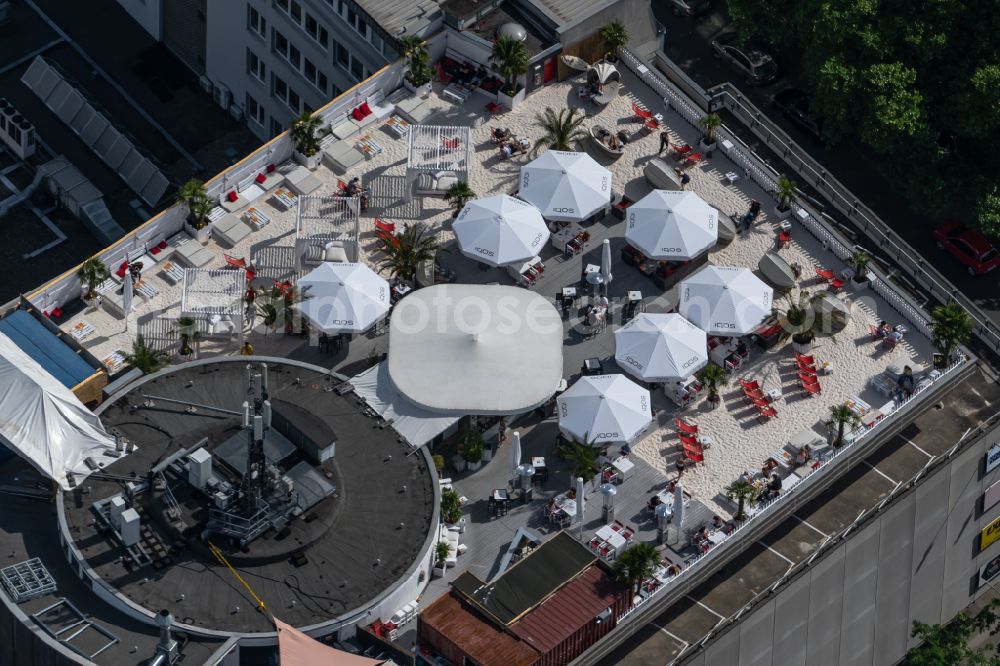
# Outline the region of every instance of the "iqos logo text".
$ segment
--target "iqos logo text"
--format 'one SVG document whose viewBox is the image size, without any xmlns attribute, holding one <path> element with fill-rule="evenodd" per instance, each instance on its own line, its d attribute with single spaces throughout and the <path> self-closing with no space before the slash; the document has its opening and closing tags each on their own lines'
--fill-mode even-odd
<svg viewBox="0 0 1000 666">
<path fill-rule="evenodd" d="M 476 247 L 474 251 L 482 255 L 490 257 L 494 256 L 495 254 L 494 252 L 488 249 L 484 248 Z"/>
<path fill-rule="evenodd" d="M 571 207 L 565 208 L 567 207 L 555 207 L 550 210 L 555 213 L 574 213 L 575 209 Z"/>
</svg>

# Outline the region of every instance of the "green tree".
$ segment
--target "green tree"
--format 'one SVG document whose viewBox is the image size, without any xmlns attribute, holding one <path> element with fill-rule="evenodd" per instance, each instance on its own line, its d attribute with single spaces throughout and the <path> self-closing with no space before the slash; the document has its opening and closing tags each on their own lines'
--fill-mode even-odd
<svg viewBox="0 0 1000 666">
<path fill-rule="evenodd" d="M 913 622 L 912 636 L 923 642 L 907 652 L 905 662 L 909 666 L 1000 666 L 1000 655 L 996 644 L 988 644 L 979 648 L 971 648 L 968 644 L 969 639 L 978 634 L 988 633 L 994 636 L 1000 631 L 1000 616 L 997 611 L 1000 606 L 1000 600 L 993 599 L 981 611 L 973 617 L 962 611 L 946 625 L 927 624 L 916 621 Z"/>
<path fill-rule="evenodd" d="M 207 223 L 207 217 L 213 206 L 213 202 L 209 198 L 202 181 L 195 179 L 190 179 L 179 188 L 176 199 L 176 204 L 187 207 L 189 212 L 189 220 L 196 229 L 202 229 Z"/>
<path fill-rule="evenodd" d="M 707 400 L 712 403 L 718 403 L 720 400 L 719 387 L 728 385 L 729 377 L 727 373 L 720 367 L 710 363 L 701 373 L 698 377 L 700 381 L 707 390 Z"/>
<path fill-rule="evenodd" d="M 446 523 L 453 524 L 457 523 L 461 518 L 461 504 L 459 496 L 454 490 L 444 489 L 441 492 L 441 506 L 440 504 L 441 517 Z"/>
<path fill-rule="evenodd" d="M 844 443 L 844 438 L 847 428 L 854 429 L 862 423 L 861 418 L 858 414 L 844 405 L 831 405 L 830 410 L 829 418 L 826 422 L 827 427 L 836 428 L 837 433 L 836 437 L 832 445 L 836 448 L 840 448 Z"/>
<path fill-rule="evenodd" d="M 790 208 L 792 200 L 796 193 L 797 187 L 796 183 L 783 175 L 778 179 L 775 195 L 777 199 L 777 208 L 782 211 L 786 211 Z"/>
<path fill-rule="evenodd" d="M 98 257 L 93 257 L 83 262 L 79 269 L 77 274 L 79 279 L 86 285 L 87 289 L 85 296 L 86 301 L 93 300 L 96 296 L 96 288 L 106 280 L 110 275 L 106 265 Z"/>
<path fill-rule="evenodd" d="M 403 231 L 398 233 L 394 236 L 385 236 L 380 238 L 384 250 L 388 256 L 382 263 L 392 274 L 405 280 L 412 280 L 419 265 L 425 261 L 433 260 L 438 250 L 439 244 L 436 236 L 428 232 L 422 224 L 417 223 L 406 226 Z"/>
<path fill-rule="evenodd" d="M 436 567 L 446 571 L 447 559 L 452 551 L 449 543 L 445 541 L 439 541 L 435 546 L 435 553 Z"/>
<path fill-rule="evenodd" d="M 500 36 L 494 41 L 489 61 L 492 67 L 505 78 L 505 92 L 511 97 L 517 92 L 516 77 L 528 70 L 529 55 L 523 43 L 519 40 L 505 36 Z"/>
<path fill-rule="evenodd" d="M 575 479 L 580 477 L 586 482 L 594 478 L 600 470 L 600 466 L 597 461 L 598 455 L 597 449 L 591 444 L 573 439 L 564 442 L 559 445 L 557 453 L 573 465 L 571 477 Z"/>
<path fill-rule="evenodd" d="M 745 519 L 745 505 L 747 501 L 751 501 L 757 497 L 758 491 L 754 485 L 747 480 L 737 479 L 728 485 L 724 490 L 724 495 L 728 500 L 737 502 L 737 512 L 734 518 L 738 521 Z"/>
<path fill-rule="evenodd" d="M 415 35 L 409 35 L 400 39 L 402 54 L 408 60 L 408 70 L 407 77 L 414 87 L 419 87 L 430 81 L 432 76 L 429 61 L 429 55 L 426 49 L 426 42 L 421 38 Z"/>
<path fill-rule="evenodd" d="M 307 157 L 313 157 L 319 150 L 320 145 L 319 138 L 319 132 L 322 122 L 320 118 L 309 111 L 305 111 L 292 121 L 290 132 L 290 136 L 298 152 Z"/>
<path fill-rule="evenodd" d="M 465 181 L 457 181 L 446 191 L 445 196 L 446 201 L 453 207 L 455 216 L 462 210 L 466 203 L 478 196 L 469 186 Z"/>
<path fill-rule="evenodd" d="M 651 577 L 656 568 L 660 564 L 661 556 L 654 546 L 648 543 L 642 542 L 630 547 L 619 555 L 613 565 L 613 575 L 615 580 L 632 588 L 633 593 L 637 593 L 642 582 Z"/>
<path fill-rule="evenodd" d="M 958 303 L 952 302 L 945 305 L 936 306 L 932 312 L 932 343 L 936 349 L 944 355 L 946 359 L 950 359 L 956 348 L 968 342 L 973 328 L 973 322 L 968 313 Z"/>
<path fill-rule="evenodd" d="M 167 362 L 167 354 L 162 351 L 156 350 L 148 346 L 142 334 L 138 334 L 133 342 L 131 352 L 124 354 L 124 358 L 126 363 L 138 369 L 145 374 L 152 374 L 161 368 Z"/>
<path fill-rule="evenodd" d="M 180 338 L 180 348 L 179 353 L 183 356 L 188 356 L 192 354 L 191 342 L 200 339 L 200 333 L 197 327 L 197 323 L 194 318 L 185 315 L 178 318 L 175 324 L 175 329 L 178 333 Z"/>
<path fill-rule="evenodd" d="M 585 138 L 586 134 L 581 126 L 586 118 L 585 113 L 576 108 L 566 109 L 560 109 L 557 114 L 552 108 L 547 107 L 543 114 L 535 114 L 536 122 L 541 130 L 542 134 L 535 142 L 535 148 L 548 147 L 555 150 L 568 151 L 574 143 Z"/>
<path fill-rule="evenodd" d="M 853 269 L 858 280 L 862 280 L 866 278 L 869 264 L 871 260 L 871 256 L 867 251 L 859 249 L 853 253 L 846 263 Z"/>
<path fill-rule="evenodd" d="M 699 123 L 705 130 L 704 139 L 705 145 L 711 145 L 715 140 L 715 132 L 722 123 L 722 121 L 719 115 L 714 113 L 710 113 L 700 119 L 699 118 Z"/>
<path fill-rule="evenodd" d="M 603 27 L 600 32 L 601 38 L 603 39 L 606 53 L 607 56 L 613 56 L 619 47 L 625 46 L 628 42 L 630 37 L 626 27 L 621 21 L 615 20 Z"/>
<path fill-rule="evenodd" d="M 996 185 L 982 195 L 977 203 L 976 210 L 976 217 L 979 228 L 985 233 L 996 237 L 1000 237 L 1000 190 Z"/>
<path fill-rule="evenodd" d="M 866 69 L 863 76 L 862 97 L 869 106 L 866 120 L 861 127 L 861 139 L 880 153 L 890 153 L 894 147 L 926 137 L 930 134 L 926 122 L 923 97 L 916 85 L 917 75 L 915 70 L 897 62 L 875 64 Z"/>
</svg>

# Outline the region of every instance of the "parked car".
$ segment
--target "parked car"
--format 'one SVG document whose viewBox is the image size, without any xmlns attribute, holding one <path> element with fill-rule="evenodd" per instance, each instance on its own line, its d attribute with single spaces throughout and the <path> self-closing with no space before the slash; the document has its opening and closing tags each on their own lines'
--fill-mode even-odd
<svg viewBox="0 0 1000 666">
<path fill-rule="evenodd" d="M 751 85 L 764 85 L 772 82 L 778 78 L 778 67 L 773 57 L 760 46 L 749 44 L 742 46 L 738 46 L 739 36 L 737 32 L 728 32 L 720 35 L 712 41 L 713 55 L 726 61 L 744 74 L 746 82 Z"/>
<path fill-rule="evenodd" d="M 934 232 L 938 247 L 948 251 L 965 266 L 968 273 L 972 276 L 982 275 L 996 269 L 1000 263 L 1000 253 L 990 240 L 977 230 L 969 228 L 959 222 L 950 222 L 937 228 Z"/>
<path fill-rule="evenodd" d="M 822 134 L 821 125 L 811 113 L 811 97 L 805 92 L 796 88 L 788 88 L 772 96 L 771 101 L 772 105 L 778 109 L 794 124 L 817 140 L 821 140 Z"/>
<path fill-rule="evenodd" d="M 698 16 L 706 13 L 710 8 L 710 0 L 667 0 L 674 14 L 678 16 Z"/>
</svg>

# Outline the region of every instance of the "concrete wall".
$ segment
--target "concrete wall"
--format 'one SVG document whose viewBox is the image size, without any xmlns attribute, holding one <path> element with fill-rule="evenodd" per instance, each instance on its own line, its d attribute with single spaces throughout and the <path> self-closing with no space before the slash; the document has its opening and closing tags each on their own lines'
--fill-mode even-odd
<svg viewBox="0 0 1000 666">
<path fill-rule="evenodd" d="M 774 595 L 684 663 L 691 665 L 730 664 L 734 666 L 816 666 L 820 665 L 887 666 L 897 663 L 918 642 L 909 636 L 913 621 L 945 623 L 990 587 L 978 587 L 979 569 L 1000 552 L 1000 542 L 979 551 L 980 530 L 1000 515 L 1000 504 L 982 512 L 982 494 L 1000 478 L 1000 468 L 985 474 L 985 452 L 1000 440 L 1000 427 L 996 427 L 948 461 L 934 469 L 917 484 Z"/>
<path fill-rule="evenodd" d="M 133 19 L 156 40 L 162 40 L 162 0 L 116 0 Z"/>
</svg>

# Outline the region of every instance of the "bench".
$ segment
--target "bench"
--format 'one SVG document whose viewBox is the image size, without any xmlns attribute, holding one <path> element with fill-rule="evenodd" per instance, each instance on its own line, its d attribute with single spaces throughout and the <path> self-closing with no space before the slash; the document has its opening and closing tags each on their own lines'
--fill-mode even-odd
<svg viewBox="0 0 1000 666">
<path fill-rule="evenodd" d="M 213 235 L 220 238 L 231 246 L 235 246 L 240 241 L 247 237 L 251 232 L 250 227 L 244 223 L 234 214 L 230 213 L 218 221 L 212 223 Z"/>
</svg>

